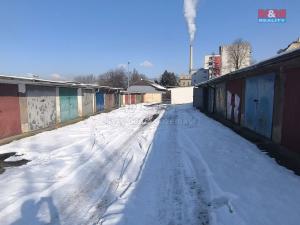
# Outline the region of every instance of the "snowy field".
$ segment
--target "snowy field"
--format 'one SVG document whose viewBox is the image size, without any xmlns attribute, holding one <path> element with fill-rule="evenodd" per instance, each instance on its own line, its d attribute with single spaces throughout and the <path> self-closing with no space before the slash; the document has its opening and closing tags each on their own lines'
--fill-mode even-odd
<svg viewBox="0 0 300 225">
<path fill-rule="evenodd" d="M 39 224 L 72 225 L 156 225 L 295 225 L 299 225 L 300 217 L 299 205 L 300 201 L 300 178 L 278 164 L 259 150 L 256 146 L 242 138 L 229 129 L 193 109 L 191 105 L 171 106 L 139 106 L 119 109 L 112 112 L 95 116 L 79 123 L 23 139 L 0 147 L 0 153 L 17 152 L 19 156 L 10 158 L 7 160 L 26 159 L 31 160 L 27 165 L 7 169 L 0 177 L 0 225 L 35 225 Z"/>
</svg>

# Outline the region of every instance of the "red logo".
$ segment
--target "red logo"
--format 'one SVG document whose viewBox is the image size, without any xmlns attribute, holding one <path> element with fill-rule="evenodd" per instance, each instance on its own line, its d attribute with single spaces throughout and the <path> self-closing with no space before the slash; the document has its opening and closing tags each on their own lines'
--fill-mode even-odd
<svg viewBox="0 0 300 225">
<path fill-rule="evenodd" d="M 258 12 L 258 18 L 286 18 L 286 9 L 259 9 Z"/>
</svg>

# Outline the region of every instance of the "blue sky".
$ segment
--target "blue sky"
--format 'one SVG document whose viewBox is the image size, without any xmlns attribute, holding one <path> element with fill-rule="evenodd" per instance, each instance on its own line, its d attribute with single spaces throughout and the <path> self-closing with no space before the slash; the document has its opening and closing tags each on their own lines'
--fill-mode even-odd
<svg viewBox="0 0 300 225">
<path fill-rule="evenodd" d="M 38 74 L 42 77 L 52 78 L 59 74 L 67 79 L 75 75 L 98 74 L 131 61 L 131 66 L 151 77 L 157 77 L 166 69 L 180 74 L 188 72 L 188 52 L 189 38 L 183 12 L 183 0 L 28 0 L 24 1 L 16 0 L 0 0 L 0 74 L 23 75 L 29 73 Z M 300 21 L 300 1 L 294 0 L 200 0 L 197 21 L 197 31 L 195 41 L 195 67 L 202 67 L 205 53 L 218 52 L 218 45 L 227 44 L 240 37 L 252 42 L 254 59 L 261 60 L 275 55 L 277 50 L 286 46 L 300 35 L 299 25 Z M 283 24 L 262 24 L 257 22 L 257 11 L 261 8 L 287 8 L 287 22 Z"/>
</svg>

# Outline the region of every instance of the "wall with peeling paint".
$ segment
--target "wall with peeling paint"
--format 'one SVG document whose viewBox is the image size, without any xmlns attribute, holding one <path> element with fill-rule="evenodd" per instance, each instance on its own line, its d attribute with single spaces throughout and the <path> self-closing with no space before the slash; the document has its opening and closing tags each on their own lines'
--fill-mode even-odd
<svg viewBox="0 0 300 225">
<path fill-rule="evenodd" d="M 225 83 L 219 83 L 221 84 L 217 84 L 215 90 L 215 110 L 216 114 L 217 114 L 223 117 L 224 119 L 226 116 L 226 87 Z"/>
<path fill-rule="evenodd" d="M 59 92 L 60 100 L 59 98 L 60 104 L 60 121 L 63 122 L 69 121 L 75 119 L 79 116 L 78 107 L 78 97 L 77 88 L 59 88 Z"/>
<path fill-rule="evenodd" d="M 9 84 L 0 84 L 0 138 L 4 138 L 15 135 L 20 134 L 21 132 L 20 113 L 18 93 L 18 87 L 17 85 Z"/>
<path fill-rule="evenodd" d="M 114 97 L 115 98 L 114 94 L 105 94 L 105 110 L 110 110 L 114 108 L 115 106 L 115 101 Z"/>
<path fill-rule="evenodd" d="M 26 85 L 26 91 L 28 116 L 29 130 L 35 130 L 45 128 L 55 124 L 56 122 L 56 87 L 46 87 L 36 86 Z"/>
<path fill-rule="evenodd" d="M 95 96 L 93 91 L 92 90 L 84 89 L 82 91 L 82 116 L 86 116 L 91 115 L 94 113 L 94 100 Z"/>
</svg>

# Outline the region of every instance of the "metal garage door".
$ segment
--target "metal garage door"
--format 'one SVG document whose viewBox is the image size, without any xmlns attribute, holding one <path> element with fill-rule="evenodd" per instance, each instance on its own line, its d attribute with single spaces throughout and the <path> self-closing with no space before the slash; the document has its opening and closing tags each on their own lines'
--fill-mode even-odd
<svg viewBox="0 0 300 225">
<path fill-rule="evenodd" d="M 7 84 L 0 84 L 0 138 L 3 138 L 19 134 L 21 133 L 20 112 L 19 100 L 18 95 L 18 87 L 17 85 Z"/>
<path fill-rule="evenodd" d="M 104 109 L 104 93 L 100 92 L 97 92 L 96 95 L 96 105 L 97 111 L 103 111 Z"/>
<path fill-rule="evenodd" d="M 60 110 L 61 122 L 63 122 L 74 119 L 78 117 L 78 104 L 77 93 L 77 89 L 71 88 L 61 88 L 59 89 L 60 99 Z"/>
<path fill-rule="evenodd" d="M 273 106 L 274 90 L 274 86 L 275 74 L 270 74 L 266 75 L 248 78 L 246 79 L 245 108 L 245 125 L 250 129 L 262 135 L 270 138 L 272 133 Z"/>
</svg>

